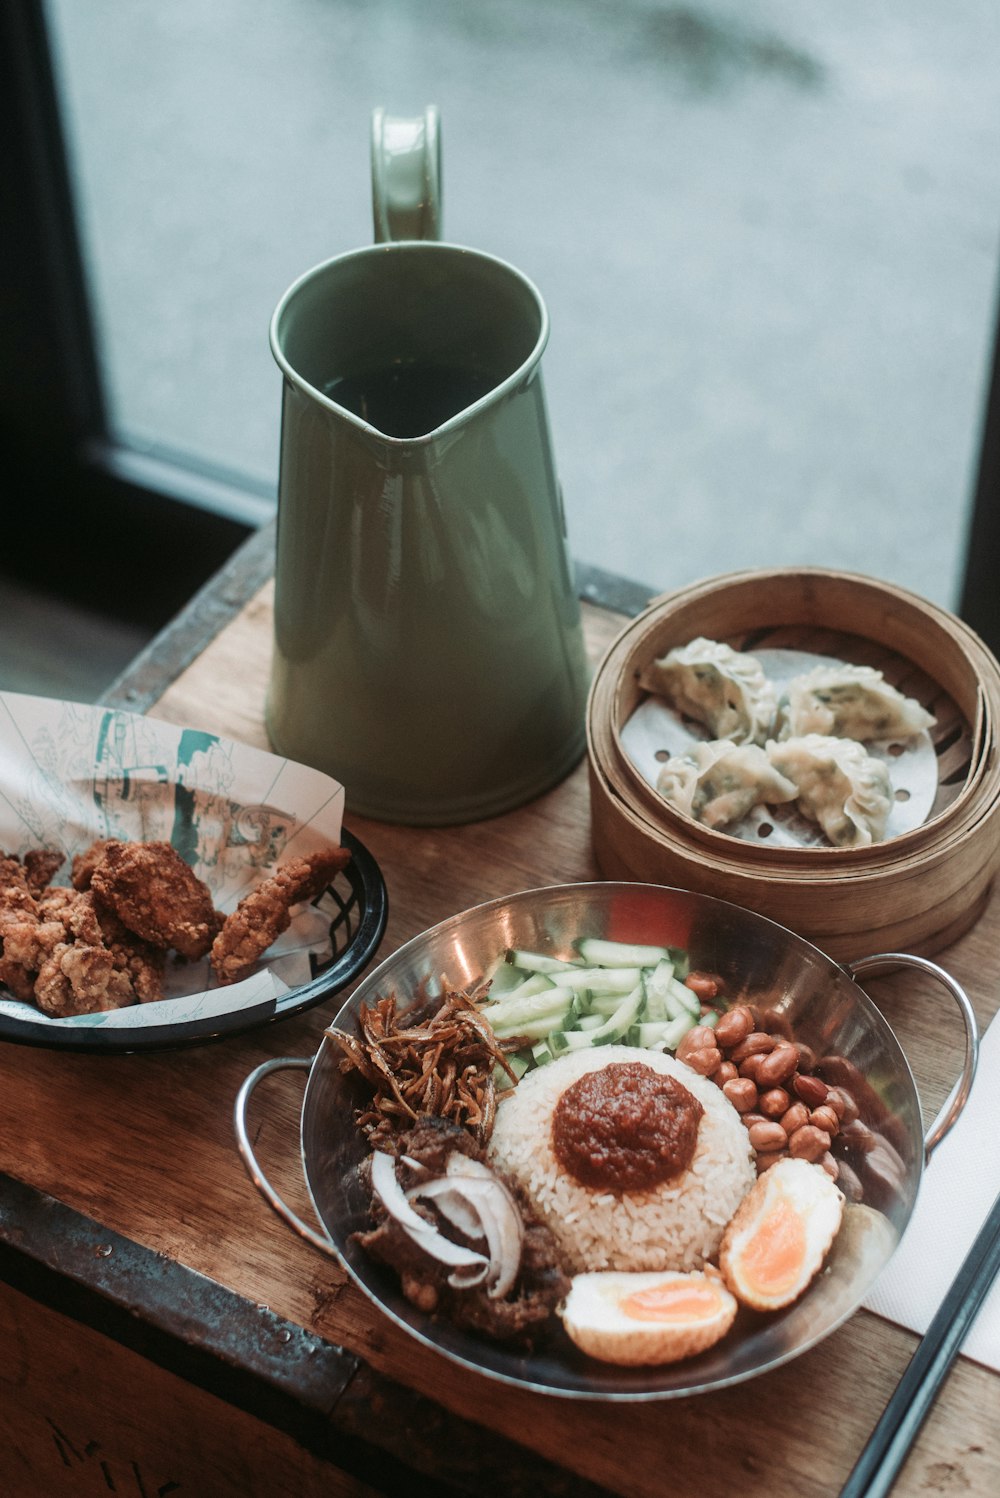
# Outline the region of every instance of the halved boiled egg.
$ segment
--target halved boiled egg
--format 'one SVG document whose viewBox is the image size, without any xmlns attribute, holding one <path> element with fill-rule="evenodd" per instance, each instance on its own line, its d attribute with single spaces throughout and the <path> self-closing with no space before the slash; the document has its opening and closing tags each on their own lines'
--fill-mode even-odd
<svg viewBox="0 0 1000 1498">
<path fill-rule="evenodd" d="M 741 1302 L 759 1311 L 775 1310 L 788 1305 L 802 1293 L 820 1268 L 840 1225 L 845 1197 L 822 1167 L 800 1159 L 784 1158 L 774 1163 L 757 1180 L 730 1221 L 720 1245 L 719 1264 L 728 1287 Z"/>
<path fill-rule="evenodd" d="M 691 1356 L 714 1344 L 729 1330 L 738 1306 L 717 1272 L 710 1268 L 703 1272 L 633 1272 L 597 1271 L 575 1275 L 562 1311 L 562 1320 L 569 1336 L 582 1351 L 603 1361 L 624 1365 L 659 1365 Z"/>
</svg>

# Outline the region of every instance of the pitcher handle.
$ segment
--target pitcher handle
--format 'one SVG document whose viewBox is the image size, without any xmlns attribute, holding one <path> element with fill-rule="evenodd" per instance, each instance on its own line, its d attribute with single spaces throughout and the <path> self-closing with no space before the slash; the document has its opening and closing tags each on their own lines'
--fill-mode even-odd
<svg viewBox="0 0 1000 1498">
<path fill-rule="evenodd" d="M 438 240 L 441 236 L 441 155 L 439 111 L 430 104 L 420 117 L 397 117 L 388 115 L 384 108 L 375 108 L 372 117 L 371 159 L 374 230 L 375 243 L 403 240 Z"/>
<path fill-rule="evenodd" d="M 930 1159 L 932 1152 L 947 1134 L 961 1113 L 968 1098 L 978 1064 L 979 1048 L 979 1030 L 972 1006 L 964 990 L 953 977 L 938 965 L 925 958 L 905 953 L 884 953 L 862 958 L 846 964 L 847 971 L 856 979 L 862 974 L 897 966 L 911 967 L 930 975 L 944 986 L 958 1005 L 965 1026 L 965 1054 L 959 1079 L 925 1136 L 924 1143 L 925 1161 Z"/>
</svg>

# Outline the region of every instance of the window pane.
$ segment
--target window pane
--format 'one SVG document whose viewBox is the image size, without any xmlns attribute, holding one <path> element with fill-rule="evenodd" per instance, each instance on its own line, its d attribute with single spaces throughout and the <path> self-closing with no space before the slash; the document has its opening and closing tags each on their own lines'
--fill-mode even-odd
<svg viewBox="0 0 1000 1498">
<path fill-rule="evenodd" d="M 371 239 L 367 130 L 374 105 L 404 115 L 438 103 L 444 127 L 445 236 L 511 259 L 541 286 L 553 320 L 545 377 L 574 555 L 661 588 L 743 565 L 806 563 L 848 567 L 890 577 L 946 604 L 955 604 L 993 326 L 1000 215 L 1000 8 L 991 0 L 872 7 L 867 0 L 690 0 L 687 5 L 640 0 L 249 0 L 49 0 L 114 420 L 133 443 L 174 449 L 273 485 L 277 459 L 279 380 L 267 347 L 268 318 L 285 286 L 310 264 Z"/>
</svg>

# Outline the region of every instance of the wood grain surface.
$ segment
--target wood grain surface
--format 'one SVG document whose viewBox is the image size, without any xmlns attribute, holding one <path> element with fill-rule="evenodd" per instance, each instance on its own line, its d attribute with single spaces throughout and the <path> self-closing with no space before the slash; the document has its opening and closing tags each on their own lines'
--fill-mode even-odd
<svg viewBox="0 0 1000 1498">
<path fill-rule="evenodd" d="M 565 1468 L 567 1493 L 582 1479 L 617 1494 L 651 1498 L 666 1493 L 702 1498 L 829 1498 L 842 1484 L 916 1344 L 916 1337 L 864 1311 L 792 1364 L 732 1389 L 685 1400 L 606 1405 L 528 1395 L 461 1370 L 417 1343 L 375 1311 L 328 1258 L 297 1238 L 264 1204 L 245 1174 L 235 1148 L 231 1106 L 249 1070 L 271 1056 L 312 1056 L 339 1000 L 329 1005 L 234 1040 L 176 1054 L 98 1058 L 7 1047 L 0 1098 L 0 1169 L 352 1353 L 455 1414 L 536 1451 Z M 405 829 L 351 817 L 348 793 L 347 825 L 368 845 L 382 867 L 389 891 L 390 917 L 381 955 L 456 910 L 517 889 L 597 877 L 591 851 L 586 767 L 582 763 L 559 787 L 527 807 L 487 822 L 443 830 Z M 266 746 L 262 717 L 270 647 L 270 588 L 265 586 L 151 708 L 160 717 Z M 967 1360 L 959 1360 L 898 1482 L 900 1495 L 1000 1493 L 1000 1379 Z M 933 986 L 908 974 L 869 984 L 909 1055 L 930 1120 L 957 1074 L 962 1048 L 961 1023 Z M 287 1072 L 263 1084 L 254 1101 L 250 1124 L 259 1159 L 287 1200 L 308 1216 L 297 1153 L 302 1074 Z M 993 1016 L 1000 986 L 1000 899 L 994 895 L 981 922 L 940 959 L 968 989 L 983 1025 Z M 597 659 L 625 621 L 588 605 L 584 616 L 590 652 Z M 0 1389 L 18 1375 L 0 1365 Z M 182 1416 L 182 1400 L 170 1389 L 171 1410 Z"/>
</svg>

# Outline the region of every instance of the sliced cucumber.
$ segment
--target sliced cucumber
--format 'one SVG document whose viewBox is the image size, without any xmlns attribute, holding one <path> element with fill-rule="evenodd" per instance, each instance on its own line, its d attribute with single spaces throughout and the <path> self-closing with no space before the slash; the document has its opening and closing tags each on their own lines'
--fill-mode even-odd
<svg viewBox="0 0 1000 1498">
<path fill-rule="evenodd" d="M 495 1002 L 504 1003 L 521 1000 L 553 989 L 556 985 L 553 979 L 543 974 L 532 974 L 525 977 L 519 985 L 501 994 Z M 493 1003 L 494 997 L 491 989 L 487 1004 Z"/>
<path fill-rule="evenodd" d="M 505 962 L 530 973 L 541 973 L 562 972 L 573 966 L 569 962 L 546 955 L 525 950 L 515 949 L 510 949 L 506 954 Z"/>
<path fill-rule="evenodd" d="M 562 986 L 569 986 L 579 991 L 587 988 L 594 994 L 609 994 L 621 997 L 630 992 L 636 983 L 636 971 L 634 967 L 619 967 L 615 968 L 594 966 L 582 967 L 577 966 L 557 974 L 555 980 Z"/>
<path fill-rule="evenodd" d="M 508 962 L 501 962 L 491 976 L 489 992 L 491 1001 L 509 992 L 518 987 L 531 976 L 528 971 L 520 969 Z"/>
<path fill-rule="evenodd" d="M 652 971 L 644 970 L 643 977 L 645 996 L 644 1016 L 650 1020 L 667 1020 L 675 1017 L 679 1010 L 676 998 L 672 993 L 673 965 L 671 961 L 666 959 L 659 962 Z"/>
<path fill-rule="evenodd" d="M 679 1010 L 685 1011 L 697 1019 L 701 1013 L 701 1002 L 695 993 L 683 983 L 673 979 L 671 985 L 671 991 Z"/>
<path fill-rule="evenodd" d="M 653 967 L 661 961 L 670 959 L 669 949 L 665 947 L 628 944 L 597 938 L 583 938 L 576 943 L 577 950 L 584 961 L 595 966 L 636 968 Z"/>
<path fill-rule="evenodd" d="M 700 998 L 682 981 L 689 971 L 688 953 L 676 948 L 631 944 L 597 938 L 584 938 L 575 943 L 580 959 L 569 962 L 527 949 L 510 949 L 492 977 L 488 1000 L 480 1011 L 499 1039 L 524 1041 L 510 1060 L 519 1074 L 569 1051 L 622 1042 L 647 1050 L 673 1051 L 694 1023 L 713 1025 L 719 1016 L 712 1009 L 702 1015 Z M 499 1067 L 496 1085 L 501 1091 L 514 1085 Z"/>
<path fill-rule="evenodd" d="M 509 997 L 495 1004 L 487 1004 L 480 1012 L 500 1039 L 523 1035 L 531 1039 L 541 1039 L 552 1030 L 565 1028 L 576 1016 L 580 1008 L 579 1002 L 571 989 L 549 986 L 545 991 L 516 999 Z"/>
<path fill-rule="evenodd" d="M 547 1038 L 553 1053 L 615 1043 L 624 1039 L 629 1029 L 636 1021 L 642 1005 L 642 986 L 638 983 L 632 993 L 626 997 L 611 1016 L 599 1027 L 582 1030 L 578 1029 L 555 1031 Z"/>
<path fill-rule="evenodd" d="M 619 993 L 593 994 L 588 990 L 580 993 L 581 1008 L 584 1013 L 598 1015 L 607 1018 L 613 1015 L 627 994 Z"/>
<path fill-rule="evenodd" d="M 647 1049 L 668 1050 L 674 1051 L 683 1037 L 695 1025 L 695 1020 L 686 1012 L 668 1021 L 643 1021 L 630 1027 L 628 1043 Z"/>
<path fill-rule="evenodd" d="M 502 1028 L 494 1031 L 497 1040 L 522 1040 L 527 1044 L 546 1039 L 556 1030 L 572 1028 L 578 1017 L 573 1010 L 569 1010 L 541 1015 L 533 1019 L 527 1019 L 507 1029 Z"/>
</svg>

